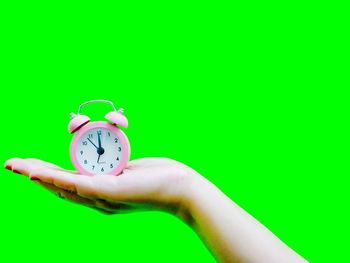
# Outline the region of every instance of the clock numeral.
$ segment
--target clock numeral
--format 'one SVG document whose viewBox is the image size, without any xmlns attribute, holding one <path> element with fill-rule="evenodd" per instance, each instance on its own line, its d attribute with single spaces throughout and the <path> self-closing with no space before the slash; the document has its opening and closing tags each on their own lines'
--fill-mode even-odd
<svg viewBox="0 0 350 263">
<path fill-rule="evenodd" d="M 118 147 L 118 151 L 120 152 L 121 151 L 121 147 Z"/>
<path fill-rule="evenodd" d="M 92 165 L 92 170 L 94 170 L 95 166 L 96 165 Z"/>
<path fill-rule="evenodd" d="M 82 143 L 85 147 L 87 145 L 87 141 L 83 141 Z"/>
<path fill-rule="evenodd" d="M 118 143 L 118 138 L 116 138 L 114 139 L 115 143 Z"/>
<path fill-rule="evenodd" d="M 108 132 L 108 136 L 110 137 L 110 132 Z"/>
<path fill-rule="evenodd" d="M 89 134 L 88 136 L 90 139 L 93 138 L 93 134 Z"/>
<path fill-rule="evenodd" d="M 113 164 L 110 164 L 110 168 L 113 168 Z"/>
<path fill-rule="evenodd" d="M 80 152 L 81 156 L 83 153 L 82 149 Z"/>
<path fill-rule="evenodd" d="M 104 172 L 104 168 L 102 166 L 101 171 L 102 172 Z"/>
<path fill-rule="evenodd" d="M 84 164 L 87 164 L 87 160 L 84 160 Z"/>
<path fill-rule="evenodd" d="M 119 161 L 119 157 L 117 157 L 116 160 Z"/>
</svg>

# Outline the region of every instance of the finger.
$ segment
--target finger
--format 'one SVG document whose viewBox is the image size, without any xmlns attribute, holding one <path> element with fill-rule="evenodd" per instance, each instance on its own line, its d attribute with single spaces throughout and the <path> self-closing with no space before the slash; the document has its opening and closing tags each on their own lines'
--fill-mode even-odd
<svg viewBox="0 0 350 263">
<path fill-rule="evenodd" d="M 5 162 L 5 168 L 11 170 L 16 173 L 24 174 L 25 175 L 29 175 L 31 171 L 35 169 L 48 168 L 60 170 L 64 170 L 62 168 L 58 166 L 38 159 L 30 158 L 25 159 L 19 158 L 11 158 Z"/>
<path fill-rule="evenodd" d="M 68 191 L 58 187 L 52 184 L 47 183 L 40 181 L 36 181 L 38 184 L 52 193 L 53 193 L 59 197 L 70 200 L 77 203 L 89 206 L 93 206 L 95 202 L 95 201 L 79 196 L 73 192 Z"/>
<path fill-rule="evenodd" d="M 26 158 L 25 160 L 39 166 L 46 166 L 44 167 L 60 170 L 65 170 L 61 167 L 59 167 L 59 166 L 49 162 L 44 161 L 39 159 L 33 158 Z"/>
<path fill-rule="evenodd" d="M 110 212 L 115 212 L 116 210 L 121 211 L 127 211 L 135 209 L 133 208 L 135 207 L 130 204 L 122 203 L 112 203 L 102 199 L 100 199 L 85 197 L 80 196 L 73 192 L 68 191 L 51 184 L 40 181 L 37 181 L 38 183 L 39 184 L 51 192 L 52 192 L 61 198 L 67 199 L 76 203 L 77 203 L 88 206 L 100 208 L 104 210 L 106 210 Z"/>
<path fill-rule="evenodd" d="M 20 158 L 11 158 L 5 162 L 5 168 L 11 170 L 16 173 L 24 174 L 25 175 L 29 175 L 29 172 L 36 167 L 35 166 L 33 163 L 27 162 L 24 159 Z"/>
<path fill-rule="evenodd" d="M 4 167 L 8 169 L 10 168 L 11 170 L 12 166 L 13 162 L 14 162 L 18 159 L 22 159 L 20 158 L 11 158 L 7 160 L 6 160 L 4 164 Z"/>
<path fill-rule="evenodd" d="M 78 195 L 74 193 L 55 186 L 51 184 L 38 181 L 36 182 L 44 188 L 53 193 L 57 196 L 63 199 L 65 199 L 69 201 L 95 209 L 99 210 L 101 212 L 107 214 L 113 214 L 115 213 L 115 209 L 109 207 L 106 203 L 96 202 L 96 200 L 85 198 Z"/>
<path fill-rule="evenodd" d="M 67 170 L 59 166 L 49 162 L 44 161 L 39 159 L 33 158 L 26 158 L 25 160 L 34 164 L 38 167 L 44 167 L 56 170 L 64 171 L 75 174 L 79 174 L 76 171 L 72 170 Z"/>
<path fill-rule="evenodd" d="M 48 190 L 54 193 L 58 196 L 62 198 L 67 199 L 74 202 L 79 203 L 83 205 L 96 207 L 109 212 L 130 212 L 131 210 L 135 210 L 135 205 L 130 204 L 121 202 L 116 203 L 114 202 L 110 202 L 99 198 L 85 197 L 80 196 L 77 194 L 73 192 L 65 190 L 56 186 L 52 184 L 46 183 L 41 181 L 37 181 L 38 183 L 39 184 Z"/>
<path fill-rule="evenodd" d="M 23 174 L 29 176 L 32 180 L 39 179 L 44 182 L 50 183 L 55 185 L 66 190 L 73 191 L 78 193 L 81 188 L 83 194 L 93 194 L 94 191 L 91 191 L 92 185 L 89 181 L 89 176 L 80 176 L 67 171 L 55 165 L 36 159 L 30 159 L 12 158 L 5 162 L 5 166 L 9 169 L 13 170 L 14 172 Z"/>
<path fill-rule="evenodd" d="M 62 170 L 48 169 L 39 169 L 33 171 L 30 175 L 30 180 L 39 180 L 43 182 L 51 184 L 58 187 L 75 193 L 83 197 L 90 197 L 94 198 L 97 197 L 97 189 L 96 185 L 92 181 L 92 177 L 84 175 L 74 174 L 67 171 Z"/>
</svg>

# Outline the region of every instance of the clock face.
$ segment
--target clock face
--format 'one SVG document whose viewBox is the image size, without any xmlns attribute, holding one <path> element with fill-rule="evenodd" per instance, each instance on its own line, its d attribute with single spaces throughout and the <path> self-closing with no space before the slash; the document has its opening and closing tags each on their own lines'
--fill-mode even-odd
<svg viewBox="0 0 350 263">
<path fill-rule="evenodd" d="M 86 131 L 82 134 L 77 142 L 75 153 L 77 161 L 81 167 L 86 171 L 92 174 L 108 174 L 115 170 L 120 164 L 122 157 L 122 153 L 123 151 L 120 139 L 111 129 L 102 127 L 98 128 L 93 128 Z"/>
</svg>

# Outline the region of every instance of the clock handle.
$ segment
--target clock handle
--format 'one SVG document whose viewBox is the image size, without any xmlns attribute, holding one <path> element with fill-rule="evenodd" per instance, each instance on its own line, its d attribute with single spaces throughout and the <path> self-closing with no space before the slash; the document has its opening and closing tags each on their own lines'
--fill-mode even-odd
<svg viewBox="0 0 350 263">
<path fill-rule="evenodd" d="M 78 113 L 76 114 L 80 115 L 80 112 L 83 107 L 89 104 L 96 103 L 106 103 L 111 105 L 114 111 L 117 111 L 113 103 L 114 102 L 112 102 L 108 100 L 91 100 L 86 102 L 85 102 L 80 105 L 78 109 Z M 124 109 L 120 109 L 119 111 L 118 109 L 118 112 L 123 113 L 124 111 Z"/>
<path fill-rule="evenodd" d="M 128 124 L 128 120 L 127 119 L 124 115 L 124 110 L 125 109 L 121 108 L 117 111 L 114 105 L 111 101 L 107 100 L 91 100 L 83 103 L 79 106 L 77 114 L 71 113 L 70 116 L 71 121 L 70 122 L 68 126 L 69 133 L 73 133 L 79 129 L 90 121 L 89 117 L 85 115 L 81 115 L 80 113 L 83 107 L 89 104 L 96 103 L 106 103 L 111 105 L 113 109 L 114 110 L 110 112 L 105 115 L 105 118 L 116 125 L 119 125 L 123 127 L 127 128 Z"/>
</svg>

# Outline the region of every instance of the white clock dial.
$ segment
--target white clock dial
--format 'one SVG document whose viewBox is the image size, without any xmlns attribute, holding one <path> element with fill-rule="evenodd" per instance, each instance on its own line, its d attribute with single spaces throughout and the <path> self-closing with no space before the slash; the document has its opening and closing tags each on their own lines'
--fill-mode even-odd
<svg viewBox="0 0 350 263">
<path fill-rule="evenodd" d="M 108 174 L 116 168 L 120 163 L 122 156 L 122 147 L 119 139 L 115 133 L 110 130 L 106 128 L 94 128 L 84 133 L 80 138 L 77 145 L 75 154 L 80 165 L 82 167 L 87 171 L 94 174 Z"/>
</svg>

